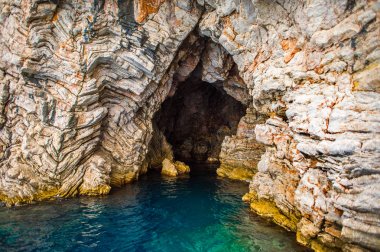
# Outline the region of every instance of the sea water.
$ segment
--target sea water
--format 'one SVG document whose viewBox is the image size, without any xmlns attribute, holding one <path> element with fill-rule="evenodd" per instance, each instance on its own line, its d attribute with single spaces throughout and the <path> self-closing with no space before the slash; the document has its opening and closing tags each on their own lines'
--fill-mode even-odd
<svg viewBox="0 0 380 252">
<path fill-rule="evenodd" d="M 295 235 L 256 215 L 249 210 L 249 205 L 240 200 L 248 190 L 248 183 L 219 178 L 215 175 L 215 166 L 207 165 L 191 165 L 191 175 L 180 178 L 166 178 L 157 173 L 151 172 L 143 176 L 139 180 L 120 189 L 111 191 L 110 195 L 99 197 L 82 197 L 65 200 L 58 200 L 13 208 L 0 207 L 0 251 L 169 251 L 177 252 L 184 251 L 261 251 L 265 252 L 276 251 L 306 251 L 306 249 L 295 243 Z"/>
</svg>

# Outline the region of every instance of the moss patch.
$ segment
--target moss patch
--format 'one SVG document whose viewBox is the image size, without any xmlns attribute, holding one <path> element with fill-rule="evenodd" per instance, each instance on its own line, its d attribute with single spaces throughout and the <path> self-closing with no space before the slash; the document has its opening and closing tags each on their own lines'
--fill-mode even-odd
<svg viewBox="0 0 380 252">
<path fill-rule="evenodd" d="M 111 186 L 120 187 L 137 179 L 137 172 L 133 172 L 131 171 L 125 174 L 117 173 L 112 173 L 111 171 Z"/>
<path fill-rule="evenodd" d="M 79 195 L 95 196 L 102 195 L 106 195 L 110 192 L 111 188 L 109 185 L 100 185 L 94 188 L 83 190 L 85 189 L 80 189 Z"/>
<path fill-rule="evenodd" d="M 225 177 L 232 179 L 239 180 L 248 181 L 246 180 L 251 180 L 254 174 L 253 171 L 247 169 L 242 167 L 233 167 L 225 165 L 221 165 L 217 170 L 217 172 L 218 176 Z"/>
<path fill-rule="evenodd" d="M 58 189 L 51 189 L 47 191 L 42 191 L 32 196 L 28 197 L 9 197 L 3 194 L 0 194 L 0 201 L 5 203 L 8 207 L 14 206 L 16 205 L 29 204 L 35 201 L 40 201 L 52 199 L 58 195 Z"/>
<path fill-rule="evenodd" d="M 255 192 L 250 192 L 243 196 L 243 200 L 250 203 L 250 208 L 256 213 L 261 216 L 271 219 L 275 223 L 280 226 L 290 231 L 296 232 L 297 228 L 297 224 L 300 219 L 296 214 L 291 213 L 286 215 L 278 208 L 274 202 L 266 199 L 259 199 Z"/>
</svg>

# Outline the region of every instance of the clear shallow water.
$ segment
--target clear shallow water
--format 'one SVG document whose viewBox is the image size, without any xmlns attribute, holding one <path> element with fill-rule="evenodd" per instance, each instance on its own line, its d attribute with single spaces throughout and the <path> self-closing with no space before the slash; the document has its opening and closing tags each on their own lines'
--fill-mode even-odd
<svg viewBox="0 0 380 252">
<path fill-rule="evenodd" d="M 103 197 L 84 197 L 68 200 L 39 203 L 34 205 L 9 209 L 0 207 L 0 251 L 171 251 L 175 252 L 188 251 L 306 251 L 295 242 L 295 235 L 284 230 L 250 212 L 248 206 L 241 201 L 241 197 L 248 189 L 247 184 L 225 179 L 218 179 L 215 175 L 215 167 L 197 165 L 192 167 L 191 177 L 177 179 L 163 179 L 159 174 L 151 173 L 125 188 L 113 191 L 110 195 Z"/>
</svg>

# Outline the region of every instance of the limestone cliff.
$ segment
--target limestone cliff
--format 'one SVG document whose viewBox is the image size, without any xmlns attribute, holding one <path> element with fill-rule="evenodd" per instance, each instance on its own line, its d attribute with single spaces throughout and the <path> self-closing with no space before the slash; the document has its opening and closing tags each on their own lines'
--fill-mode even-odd
<svg viewBox="0 0 380 252">
<path fill-rule="evenodd" d="M 247 112 L 238 125 L 236 135 L 224 138 L 220 155 L 221 167 L 217 173 L 225 176 L 245 179 L 251 177 L 250 194 L 246 196 L 253 210 L 272 219 L 289 230 L 296 231 L 298 241 L 316 250 L 330 251 L 335 250 L 354 251 L 379 250 L 380 243 L 380 2 L 371 0 L 302 1 L 298 0 L 175 0 L 171 1 L 109 0 L 78 1 L 0 0 L 0 201 L 10 205 L 59 197 L 107 194 L 112 186 L 119 186 L 137 178 L 146 171 L 149 164 L 146 158 L 153 133 L 152 118 L 164 101 L 175 93 L 179 82 L 185 81 L 198 65 L 202 80 L 220 88 L 248 107 Z"/>
</svg>

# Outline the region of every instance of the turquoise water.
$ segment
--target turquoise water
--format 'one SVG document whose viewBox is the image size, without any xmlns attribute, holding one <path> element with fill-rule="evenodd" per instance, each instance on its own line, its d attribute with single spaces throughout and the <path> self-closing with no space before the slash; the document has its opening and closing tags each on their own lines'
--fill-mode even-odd
<svg viewBox="0 0 380 252">
<path fill-rule="evenodd" d="M 176 251 L 306 251 L 295 243 L 295 235 L 284 230 L 250 212 L 247 205 L 241 201 L 241 197 L 249 189 L 246 183 L 216 178 L 214 166 L 192 166 L 191 176 L 179 179 L 163 179 L 159 174 L 151 173 L 137 181 L 104 197 L 84 197 L 66 200 L 40 203 L 33 205 L 9 209 L 4 207 L 0 208 L 0 251 Z"/>
</svg>

